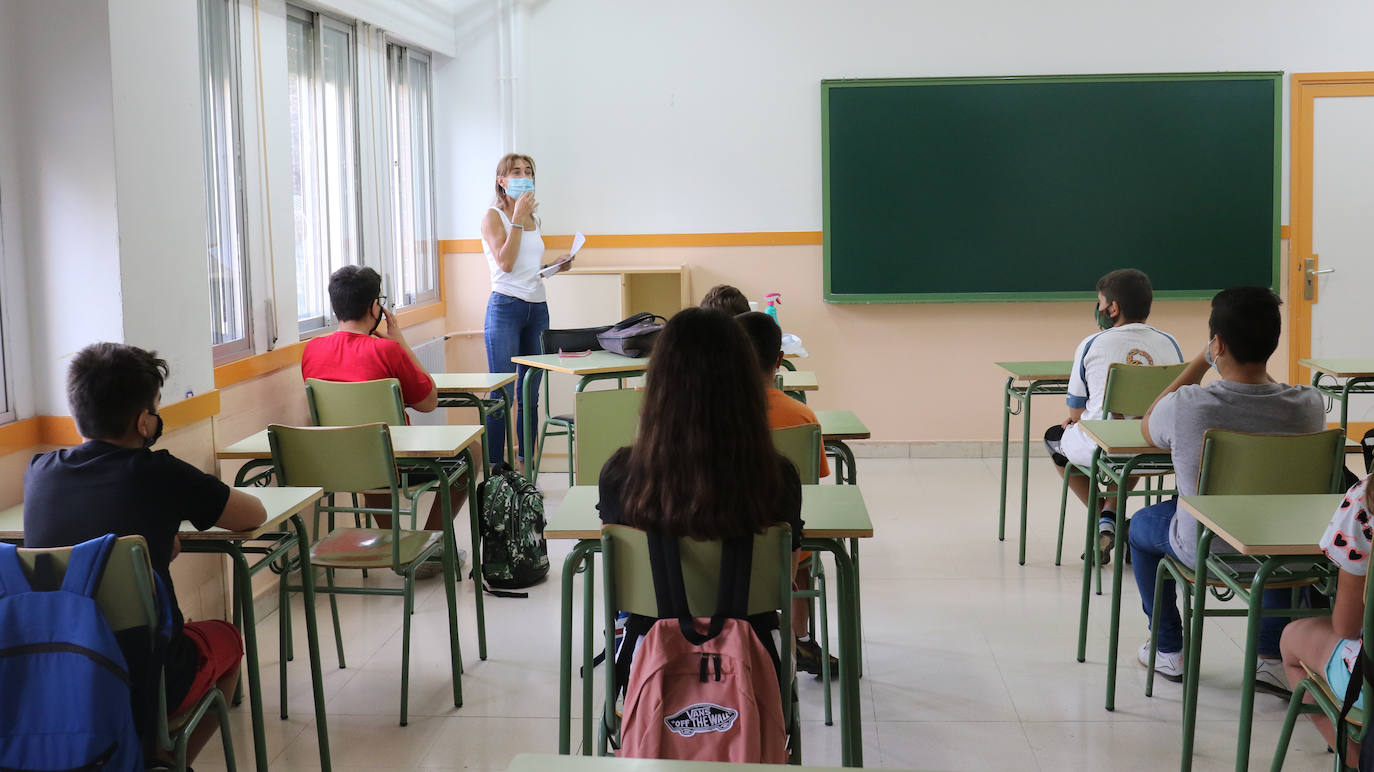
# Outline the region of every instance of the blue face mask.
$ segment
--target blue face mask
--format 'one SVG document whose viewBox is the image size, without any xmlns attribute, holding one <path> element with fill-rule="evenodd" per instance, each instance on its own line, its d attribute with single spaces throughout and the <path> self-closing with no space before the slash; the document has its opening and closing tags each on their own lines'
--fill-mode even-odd
<svg viewBox="0 0 1374 772">
<path fill-rule="evenodd" d="M 1204 352 L 1204 357 L 1208 364 L 1210 366 L 1219 370 L 1217 367 L 1217 362 L 1211 352 L 1211 341 L 1215 339 L 1215 335 L 1213 338 L 1209 340 L 1208 345 Z"/>
<path fill-rule="evenodd" d="M 517 198 L 525 192 L 532 192 L 535 188 L 533 179 L 521 177 L 510 177 L 505 188 L 508 196 L 512 198 Z"/>
</svg>

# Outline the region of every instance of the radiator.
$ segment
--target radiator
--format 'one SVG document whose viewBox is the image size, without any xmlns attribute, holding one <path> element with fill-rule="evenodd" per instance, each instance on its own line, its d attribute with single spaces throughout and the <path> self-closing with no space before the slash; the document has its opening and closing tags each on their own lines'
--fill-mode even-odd
<svg viewBox="0 0 1374 772">
<path fill-rule="evenodd" d="M 441 373 L 446 371 L 445 343 L 442 337 L 435 337 L 414 346 L 412 348 L 421 366 L 429 373 Z M 412 425 L 443 425 L 445 421 L 445 411 L 437 410 L 427 413 L 421 413 L 411 409 L 407 409 Z"/>
</svg>

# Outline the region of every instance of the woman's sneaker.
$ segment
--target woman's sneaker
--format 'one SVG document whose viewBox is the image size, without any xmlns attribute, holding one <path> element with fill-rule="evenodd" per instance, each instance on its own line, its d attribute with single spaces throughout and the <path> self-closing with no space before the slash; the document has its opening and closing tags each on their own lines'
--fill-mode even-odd
<svg viewBox="0 0 1374 772">
<path fill-rule="evenodd" d="M 1156 651 L 1155 672 L 1162 677 L 1173 682 L 1181 682 L 1184 672 L 1182 652 L 1171 652 Z M 1149 667 L 1150 642 L 1146 640 L 1138 651 L 1138 661 L 1144 666 Z"/>
</svg>

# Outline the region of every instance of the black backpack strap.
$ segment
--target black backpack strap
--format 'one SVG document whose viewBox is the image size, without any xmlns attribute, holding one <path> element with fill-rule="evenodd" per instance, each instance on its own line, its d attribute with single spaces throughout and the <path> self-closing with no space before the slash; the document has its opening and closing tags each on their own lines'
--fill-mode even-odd
<svg viewBox="0 0 1374 772">
<path fill-rule="evenodd" d="M 32 591 L 32 588 L 26 576 L 18 556 L 18 549 L 15 545 L 7 543 L 0 543 L 0 597 L 15 595 Z"/>
<path fill-rule="evenodd" d="M 1341 709 L 1336 723 L 1337 727 L 1346 725 L 1347 718 L 1360 696 L 1366 677 L 1374 674 L 1374 663 L 1369 662 L 1369 655 L 1362 641 L 1360 648 L 1347 685 Z M 1344 756 L 1346 743 L 1340 743 L 1335 752 L 1339 761 L 1339 768 L 1346 769 Z"/>
<path fill-rule="evenodd" d="M 107 563 L 111 554 L 116 538 L 112 533 L 73 546 L 62 584 L 62 590 L 93 598 L 100 584 Z"/>
<path fill-rule="evenodd" d="M 716 637 L 723 628 L 726 617 L 721 614 L 719 604 L 717 612 L 711 619 L 707 632 L 703 634 L 697 631 L 686 593 L 677 538 L 649 532 L 649 538 L 651 570 L 654 576 L 655 592 L 661 618 L 677 618 L 681 632 L 688 641 L 695 645 L 700 645 Z M 722 597 L 730 598 L 733 590 L 728 587 L 723 574 L 718 593 L 718 605 Z M 726 557 L 722 555 L 722 569 Z"/>
</svg>

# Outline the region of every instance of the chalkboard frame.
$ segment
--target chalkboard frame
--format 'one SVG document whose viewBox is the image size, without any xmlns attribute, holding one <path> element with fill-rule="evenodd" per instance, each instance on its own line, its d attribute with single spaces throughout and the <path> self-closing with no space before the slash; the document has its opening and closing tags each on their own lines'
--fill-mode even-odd
<svg viewBox="0 0 1374 772">
<path fill-rule="evenodd" d="M 1273 189 L 1270 288 L 1277 292 L 1280 275 L 1282 96 L 1282 71 L 1246 71 L 1236 72 L 1135 73 L 973 77 L 840 79 L 821 80 L 821 121 L 823 236 L 823 298 L 825 302 L 839 304 L 1063 301 L 1093 299 L 1097 295 L 1091 289 L 1047 292 L 961 292 L 839 293 L 832 290 L 831 198 L 830 93 L 837 89 L 901 86 L 1001 84 L 1014 83 L 1067 83 L 1190 81 L 1271 81 L 1273 85 L 1274 120 L 1273 131 Z M 1201 289 L 1156 291 L 1154 298 L 1164 300 L 1209 299 L 1224 287 Z"/>
</svg>

